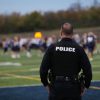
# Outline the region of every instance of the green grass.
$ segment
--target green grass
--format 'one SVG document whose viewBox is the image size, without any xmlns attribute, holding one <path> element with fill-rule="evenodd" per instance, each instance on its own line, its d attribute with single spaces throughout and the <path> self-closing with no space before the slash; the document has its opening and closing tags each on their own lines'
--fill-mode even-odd
<svg viewBox="0 0 100 100">
<path fill-rule="evenodd" d="M 27 85 L 40 84 L 39 71 L 39 67 L 42 59 L 42 55 L 44 54 L 37 55 L 41 52 L 35 50 L 33 51 L 32 52 L 32 56 L 31 58 L 27 58 L 25 54 L 25 52 L 21 53 L 21 58 L 17 59 L 13 59 L 10 57 L 10 53 L 6 54 L 8 55 L 3 55 L 1 50 L 0 60 L 0 64 L 2 62 L 12 62 L 19 63 L 23 66 L 12 66 L 14 65 L 8 66 L 0 66 L 0 86 L 10 86 Z"/>
<path fill-rule="evenodd" d="M 22 52 L 21 54 L 21 58 L 17 59 L 13 59 L 10 57 L 10 53 L 9 51 L 7 55 L 4 55 L 2 51 L 0 49 L 0 63 L 3 62 L 8 62 L 19 63 L 22 65 L 20 66 L 16 66 L 12 65 L 6 66 L 1 66 L 0 64 L 0 86 L 13 86 L 28 85 L 41 84 L 39 76 L 39 69 L 40 65 L 43 55 L 40 51 L 33 50 L 32 52 L 32 56 L 31 58 L 27 58 L 25 54 L 26 54 L 26 52 Z M 100 54 L 95 54 L 94 56 L 94 60 L 91 62 L 93 71 L 93 80 L 100 80 Z M 100 45 L 99 46 L 100 48 Z"/>
</svg>

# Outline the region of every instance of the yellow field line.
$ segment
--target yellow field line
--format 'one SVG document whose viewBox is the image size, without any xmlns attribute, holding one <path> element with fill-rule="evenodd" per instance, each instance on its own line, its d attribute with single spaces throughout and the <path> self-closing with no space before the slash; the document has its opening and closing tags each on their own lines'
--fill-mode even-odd
<svg viewBox="0 0 100 100">
<path fill-rule="evenodd" d="M 23 76 L 17 75 L 6 73 L 3 75 L 10 76 L 18 78 L 22 78 L 32 80 L 40 81 L 40 78 L 36 77 Z"/>
<path fill-rule="evenodd" d="M 23 76 L 17 75 L 6 73 L 3 75 L 10 76 L 18 78 L 22 78 L 32 80 L 40 81 L 40 78 L 39 77 L 35 77 Z M 94 86 L 90 86 L 90 89 L 100 90 L 100 87 Z"/>
<path fill-rule="evenodd" d="M 11 71 L 12 70 L 6 71 L 3 72 L 20 72 L 33 71 L 39 71 L 39 68 L 31 68 L 33 69 L 29 69 L 19 70 L 21 69 L 17 70 L 13 70 Z M 0 73 L 1 73 L 1 72 L 0 71 Z"/>
</svg>

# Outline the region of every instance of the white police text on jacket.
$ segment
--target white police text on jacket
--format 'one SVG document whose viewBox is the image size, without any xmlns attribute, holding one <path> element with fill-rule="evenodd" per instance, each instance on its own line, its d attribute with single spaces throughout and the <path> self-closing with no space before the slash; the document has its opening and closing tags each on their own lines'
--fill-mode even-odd
<svg viewBox="0 0 100 100">
<path fill-rule="evenodd" d="M 75 52 L 75 48 L 69 47 L 56 47 L 56 51 L 60 51 L 71 52 Z"/>
</svg>

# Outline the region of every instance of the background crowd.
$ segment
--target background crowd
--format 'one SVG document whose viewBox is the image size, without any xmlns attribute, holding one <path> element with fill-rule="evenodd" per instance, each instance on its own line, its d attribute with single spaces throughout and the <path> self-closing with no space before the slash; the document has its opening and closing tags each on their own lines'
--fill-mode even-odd
<svg viewBox="0 0 100 100">
<path fill-rule="evenodd" d="M 24 51 L 26 52 L 26 56 L 29 57 L 33 56 L 31 54 L 31 50 L 34 49 L 40 50 L 41 52 L 45 52 L 46 49 L 52 44 L 58 41 L 59 41 L 59 37 L 55 35 L 47 36 L 43 36 L 35 35 L 35 33 L 33 37 L 24 37 L 14 36 L 13 38 L 3 37 L 0 42 L 1 48 L 3 49 L 3 53 L 6 54 L 7 54 L 8 51 L 11 51 L 11 57 L 14 58 L 20 58 L 20 53 Z M 87 54 L 90 60 L 93 60 L 93 56 L 94 52 L 97 52 L 97 45 L 96 47 L 97 40 L 97 36 L 92 32 L 87 32 L 89 33 L 78 34 L 74 34 L 73 36 L 73 40 L 77 42 L 79 45 L 83 47 Z"/>
</svg>

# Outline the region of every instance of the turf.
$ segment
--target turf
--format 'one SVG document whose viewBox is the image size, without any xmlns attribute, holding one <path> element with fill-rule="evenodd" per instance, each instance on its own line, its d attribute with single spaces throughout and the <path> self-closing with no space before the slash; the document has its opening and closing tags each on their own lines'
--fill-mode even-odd
<svg viewBox="0 0 100 100">
<path fill-rule="evenodd" d="M 26 52 L 24 51 L 25 52 L 21 52 L 21 57 L 18 59 L 12 59 L 10 55 L 10 51 L 5 55 L 4 55 L 2 50 L 0 50 L 0 64 L 3 62 L 3 63 L 7 63 L 8 62 L 12 63 L 12 65 L 0 65 L 0 82 L 0 87 L 5 86 L 17 86 L 28 85 L 41 84 L 39 76 L 39 69 L 40 65 L 43 55 L 43 53 L 39 52 L 41 51 L 35 50 L 34 50 L 31 52 L 32 56 L 31 58 L 26 57 Z M 99 53 L 94 55 L 94 59 L 91 63 L 93 71 L 93 80 L 100 80 L 100 55 Z M 17 63 L 22 65 L 20 66 L 15 66 L 14 63 Z M 100 47 L 100 45 L 98 45 L 98 50 Z"/>
</svg>

